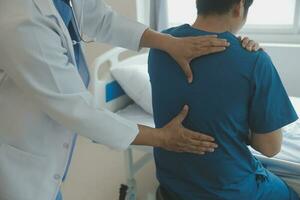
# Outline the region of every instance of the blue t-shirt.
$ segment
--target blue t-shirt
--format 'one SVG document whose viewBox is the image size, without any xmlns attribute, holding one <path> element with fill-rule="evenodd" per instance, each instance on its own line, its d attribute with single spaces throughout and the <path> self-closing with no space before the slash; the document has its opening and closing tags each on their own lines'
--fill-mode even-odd
<svg viewBox="0 0 300 200">
<path fill-rule="evenodd" d="M 270 58 L 264 51 L 254 52 L 249 52 L 242 48 L 241 43 L 234 35 L 228 32 L 217 34 L 231 43 L 230 47 L 224 52 L 201 57 L 192 61 L 191 65 L 195 80 L 190 84 L 179 66 L 167 53 L 154 49 L 149 52 L 149 71 L 152 87 L 154 118 L 156 127 L 162 127 L 178 114 L 186 103 L 190 108 L 189 115 L 183 124 L 186 128 L 209 135 L 215 138 L 219 146 L 214 153 L 208 153 L 203 156 L 186 153 L 175 153 L 158 148 L 154 149 L 158 180 L 165 189 L 173 193 L 178 197 L 185 200 L 244 199 L 253 199 L 257 186 L 255 182 L 258 175 L 267 176 L 266 172 L 259 161 L 253 157 L 246 144 L 247 138 L 250 130 L 256 133 L 262 134 L 274 131 L 297 120 L 297 116 L 290 101 L 277 72 Z M 179 37 L 207 35 L 211 33 L 195 29 L 188 24 L 169 29 L 163 32 Z"/>
</svg>

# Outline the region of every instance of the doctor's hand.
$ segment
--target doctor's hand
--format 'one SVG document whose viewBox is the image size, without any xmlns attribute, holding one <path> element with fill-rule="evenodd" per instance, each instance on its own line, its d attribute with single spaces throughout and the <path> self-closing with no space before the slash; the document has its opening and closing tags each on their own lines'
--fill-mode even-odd
<svg viewBox="0 0 300 200">
<path fill-rule="evenodd" d="M 176 117 L 164 127 L 159 131 L 161 131 L 162 141 L 161 147 L 165 149 L 170 151 L 181 152 L 186 152 L 198 154 L 204 155 L 207 152 L 213 152 L 217 146 L 214 142 L 214 138 L 206 135 L 189 130 L 183 127 L 182 123 L 186 117 L 189 109 L 188 106 L 184 106 L 184 107 L 180 114 Z"/>
<path fill-rule="evenodd" d="M 186 117 L 189 109 L 186 105 L 181 112 L 181 113 L 165 126 L 159 129 L 152 129 L 148 127 L 139 125 L 139 129 L 140 131 L 133 144 L 138 145 L 144 145 L 158 147 L 171 151 L 178 152 L 184 152 L 198 154 L 202 155 L 208 152 L 213 152 L 219 146 L 214 143 L 214 138 L 210 137 L 210 136 L 195 132 L 187 129 L 183 127 L 182 123 Z"/>
<path fill-rule="evenodd" d="M 203 36 L 191 37 L 179 38 L 166 34 L 162 34 L 157 32 L 150 29 L 147 29 L 144 33 L 141 39 L 140 47 L 146 47 L 159 49 L 164 51 L 171 55 L 180 66 L 187 77 L 189 82 L 191 83 L 193 79 L 193 74 L 190 66 L 190 62 L 195 58 L 209 54 L 220 52 L 224 51 L 229 45 L 227 41 L 223 39 L 219 39 L 216 35 Z"/>
<path fill-rule="evenodd" d="M 193 74 L 190 66 L 190 62 L 194 59 L 198 57 L 210 54 L 224 51 L 230 44 L 224 39 L 220 39 L 215 35 L 207 35 L 209 36 L 186 37 L 182 38 L 178 38 L 170 36 L 169 40 L 166 44 L 165 51 L 169 53 L 173 58 L 180 66 L 187 77 L 190 84 L 193 80 Z"/>
<path fill-rule="evenodd" d="M 244 48 L 249 51 L 255 51 L 262 50 L 262 49 L 259 44 L 260 43 L 255 42 L 255 41 L 250 39 L 247 37 L 242 38 L 240 35 L 239 37 L 238 37 L 242 44 L 243 48 Z"/>
</svg>

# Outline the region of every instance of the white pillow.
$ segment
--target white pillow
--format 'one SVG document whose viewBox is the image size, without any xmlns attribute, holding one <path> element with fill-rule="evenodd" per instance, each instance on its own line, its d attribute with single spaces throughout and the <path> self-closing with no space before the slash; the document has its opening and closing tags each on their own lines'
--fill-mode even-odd
<svg viewBox="0 0 300 200">
<path fill-rule="evenodd" d="M 118 66 L 114 67 L 110 70 L 113 76 L 123 89 L 128 96 L 137 104 L 150 114 L 153 115 L 152 103 L 151 88 L 150 80 L 148 72 L 148 66 L 149 65 L 146 64 L 142 65 L 138 65 Z"/>
</svg>

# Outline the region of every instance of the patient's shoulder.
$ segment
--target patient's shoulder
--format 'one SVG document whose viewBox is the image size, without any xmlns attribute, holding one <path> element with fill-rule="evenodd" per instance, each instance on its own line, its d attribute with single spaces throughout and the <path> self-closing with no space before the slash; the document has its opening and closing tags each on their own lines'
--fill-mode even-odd
<svg viewBox="0 0 300 200">
<path fill-rule="evenodd" d="M 237 39 L 227 38 L 223 38 L 228 40 L 229 41 L 231 45 L 230 46 L 227 50 L 223 52 L 224 56 L 223 58 L 228 60 L 232 60 L 237 62 L 241 64 L 243 64 L 243 66 L 247 66 L 251 69 L 257 65 L 259 65 L 263 63 L 263 62 L 268 63 L 272 63 L 272 61 L 268 53 L 263 50 L 253 51 L 249 51 L 243 47 L 241 42 Z"/>
<path fill-rule="evenodd" d="M 272 62 L 272 60 L 270 56 L 267 52 L 263 50 L 259 50 L 257 53 L 257 61 L 270 62 Z"/>
<path fill-rule="evenodd" d="M 263 70 L 265 73 L 270 72 L 268 73 L 276 71 L 276 68 L 271 58 L 268 54 L 268 53 L 262 50 L 261 50 L 257 53 L 257 57 L 255 65 L 255 70 L 258 71 L 262 72 Z"/>
</svg>

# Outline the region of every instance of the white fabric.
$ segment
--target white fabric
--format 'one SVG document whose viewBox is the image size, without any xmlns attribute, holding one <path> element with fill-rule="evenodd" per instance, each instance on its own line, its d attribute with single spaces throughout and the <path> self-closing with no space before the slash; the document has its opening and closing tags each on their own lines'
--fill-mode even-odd
<svg viewBox="0 0 300 200">
<path fill-rule="evenodd" d="M 134 102 L 140 106 L 147 112 L 150 114 L 153 114 L 152 103 L 151 91 L 151 87 L 150 80 L 148 72 L 148 66 L 149 65 L 146 64 L 142 65 L 131 65 L 123 66 L 123 65 L 112 67 L 111 72 L 114 77 L 121 86 L 125 92 Z"/>
<path fill-rule="evenodd" d="M 154 122 L 153 116 L 150 114 L 144 111 L 141 107 L 136 104 L 132 104 L 117 112 L 116 114 L 120 115 L 121 117 L 131 121 L 137 124 L 145 125 L 151 127 L 155 127 Z"/>
<path fill-rule="evenodd" d="M 0 200 L 54 200 L 61 183 L 61 178 L 65 170 L 72 140 L 73 132 L 89 138 L 97 142 L 118 149 L 126 149 L 136 136 L 138 132 L 136 124 L 123 119 L 116 115 L 104 110 L 97 110 L 91 105 L 92 97 L 83 84 L 76 67 L 72 43 L 68 31 L 53 4 L 52 0 L 5 0 L 0 3 L 0 119 Z M 135 50 L 139 48 L 140 39 L 146 27 L 116 14 L 101 0 L 74 0 L 73 4 L 78 13 L 82 6 L 84 15 L 77 13 L 85 23 L 83 30 L 85 34 L 98 40 L 125 47 Z"/>
</svg>

